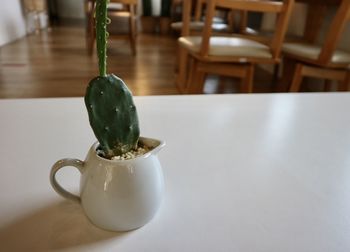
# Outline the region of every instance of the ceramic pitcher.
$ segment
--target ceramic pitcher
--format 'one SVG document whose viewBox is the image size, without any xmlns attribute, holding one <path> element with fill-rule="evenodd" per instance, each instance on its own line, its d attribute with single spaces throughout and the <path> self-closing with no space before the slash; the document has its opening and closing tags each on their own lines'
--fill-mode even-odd
<svg viewBox="0 0 350 252">
<path fill-rule="evenodd" d="M 108 160 L 98 155 L 97 151 L 98 143 L 93 144 L 88 153 L 85 161 L 74 159 L 63 159 L 56 162 L 52 167 L 50 175 L 50 181 L 52 186 L 57 193 L 68 199 L 80 202 L 88 218 L 97 226 L 104 229 L 114 231 L 126 231 L 139 228 L 149 222 L 158 210 L 162 200 L 164 180 L 160 163 L 156 154 L 166 144 L 159 140 L 141 137 L 139 141 L 152 149 L 144 155 L 128 160 Z M 80 187 L 80 196 L 77 196 L 67 191 L 60 186 L 56 179 L 56 172 L 64 166 L 72 166 L 77 168 L 81 172 Z"/>
</svg>

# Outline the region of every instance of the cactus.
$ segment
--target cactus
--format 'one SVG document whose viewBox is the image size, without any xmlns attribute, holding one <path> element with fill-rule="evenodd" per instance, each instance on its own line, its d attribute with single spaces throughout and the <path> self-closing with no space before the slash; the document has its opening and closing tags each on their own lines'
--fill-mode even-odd
<svg viewBox="0 0 350 252">
<path fill-rule="evenodd" d="M 107 19 L 107 0 L 98 0 L 96 8 L 96 27 L 97 47 L 99 62 L 99 76 L 91 80 L 87 88 L 85 96 L 85 102 L 88 112 L 90 124 L 103 152 L 104 157 L 109 158 L 120 155 L 129 151 L 137 146 L 140 133 L 136 108 L 131 93 L 123 81 L 119 78 L 112 74 L 106 75 L 106 51 L 107 35 L 106 31 Z"/>
<path fill-rule="evenodd" d="M 113 156 L 117 156 L 127 152 L 137 146 L 139 135 L 138 119 L 136 109 L 130 92 L 127 87 L 121 79 L 112 74 L 104 77 L 95 77 L 89 84 L 85 98 L 85 103 L 88 109 L 90 123 L 103 151 L 105 156 L 109 158 Z"/>
</svg>

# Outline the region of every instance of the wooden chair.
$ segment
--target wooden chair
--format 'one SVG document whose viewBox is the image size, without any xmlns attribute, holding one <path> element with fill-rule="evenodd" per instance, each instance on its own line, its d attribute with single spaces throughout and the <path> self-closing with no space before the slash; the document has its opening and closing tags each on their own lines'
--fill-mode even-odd
<svg viewBox="0 0 350 252">
<path fill-rule="evenodd" d="M 184 21 L 183 23 L 184 18 L 189 18 L 189 31 L 191 35 L 196 35 L 200 34 L 203 30 L 205 22 L 203 21 L 204 17 L 204 11 L 206 3 L 206 0 L 172 0 L 172 13 L 176 11 L 177 7 L 182 6 L 181 10 L 182 14 L 182 21 L 172 22 L 170 27 L 176 32 L 182 34 Z M 233 29 L 234 23 L 233 24 L 234 13 L 230 11 L 220 9 L 222 10 L 215 10 L 215 14 L 216 14 L 213 18 L 212 28 L 214 32 L 219 34 L 226 33 L 232 33 Z M 175 71 L 178 75 L 179 69 L 180 61 L 188 60 L 186 56 L 183 56 L 184 52 L 179 47 L 176 59 Z M 226 16 L 224 19 L 218 16 L 217 17 L 218 11 L 224 12 Z M 184 16 L 184 14 L 189 12 L 183 8 L 191 7 L 190 16 Z M 182 92 L 184 92 L 182 86 L 178 85 L 178 89 Z M 192 11 L 192 6 L 195 2 L 194 11 Z M 187 59 L 181 59 L 181 57 L 185 57 Z M 175 16 L 173 13 L 171 16 Z"/>
<path fill-rule="evenodd" d="M 284 43 L 282 50 L 284 58 L 282 82 L 285 86 L 289 84 L 289 92 L 299 92 L 302 82 L 304 76 L 325 79 L 326 81 L 325 89 L 329 90 L 331 84 L 331 80 L 335 80 L 339 83 L 338 87 L 338 91 L 345 91 L 349 89 L 350 79 L 350 53 L 343 51 L 337 49 L 337 45 L 345 28 L 347 22 L 350 18 L 350 0 L 342 0 L 342 1 L 330 25 L 322 46 L 314 43 L 316 35 L 314 27 L 309 33 L 307 30 L 304 37 L 307 42 L 292 42 Z M 326 6 L 320 6 L 319 9 L 324 11 Z M 313 20 L 319 20 L 314 18 L 313 18 Z"/>
<path fill-rule="evenodd" d="M 108 7 L 108 16 L 111 20 L 111 24 L 107 26 L 107 30 L 109 34 L 109 39 L 125 39 L 130 41 L 130 47 L 133 55 L 136 55 L 136 39 L 137 33 L 136 14 L 137 0 L 110 0 Z M 87 21 L 87 46 L 89 54 L 93 54 L 95 39 L 95 20 L 94 16 L 95 6 L 95 0 L 86 0 L 85 4 Z M 128 27 L 127 30 L 123 28 Z"/>
<path fill-rule="evenodd" d="M 220 10 L 216 10 L 216 14 L 221 11 L 221 15 L 214 15 L 213 20 L 212 27 L 214 31 L 219 33 L 222 32 L 232 32 L 233 28 L 233 13 L 222 10 L 218 9 Z M 190 32 L 193 34 L 197 34 L 201 32 L 204 27 L 204 23 L 203 19 L 206 0 L 197 0 L 195 2 L 194 15 L 190 14 L 191 18 L 189 25 Z M 176 21 L 171 23 L 171 27 L 175 32 L 181 33 L 183 26 L 183 21 Z M 183 0 L 174 0 L 172 3 L 172 14 L 178 6 L 183 4 Z M 194 2 L 191 0 L 184 0 L 188 2 Z"/>
<path fill-rule="evenodd" d="M 202 93 L 205 78 L 207 73 L 240 78 L 242 80 L 241 87 L 241 91 L 248 92 L 253 92 L 253 77 L 255 64 L 278 64 L 280 60 L 280 51 L 285 33 L 287 28 L 289 17 L 293 6 L 294 0 L 284 0 L 283 2 L 260 0 L 207 0 L 207 10 L 204 31 L 201 36 L 189 36 L 189 21 L 190 5 L 184 1 L 184 10 L 188 11 L 184 15 L 184 27 L 182 35 L 178 41 L 181 48 L 179 74 L 177 80 L 177 85 L 181 92 L 190 93 Z M 222 7 L 240 11 L 271 12 L 278 13 L 278 20 L 274 34 L 267 43 L 260 42 L 260 39 L 256 40 L 241 37 L 225 36 L 212 36 L 212 18 L 216 7 Z M 189 54 L 191 61 L 189 65 L 186 59 Z"/>
<path fill-rule="evenodd" d="M 43 14 L 48 15 L 47 12 L 47 5 L 45 0 L 23 0 L 24 11 L 27 16 L 29 16 L 31 13 L 35 19 L 35 32 L 38 33 L 39 33 L 42 27 L 42 24 L 40 19 L 40 15 Z"/>
</svg>

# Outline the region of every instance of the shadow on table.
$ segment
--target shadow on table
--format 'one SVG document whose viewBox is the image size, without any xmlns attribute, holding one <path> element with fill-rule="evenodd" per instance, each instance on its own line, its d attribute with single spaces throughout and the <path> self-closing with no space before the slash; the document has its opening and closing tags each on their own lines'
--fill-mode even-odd
<svg viewBox="0 0 350 252">
<path fill-rule="evenodd" d="M 60 201 L 49 205 L 30 214 L 22 217 L 12 222 L 4 227 L 0 227 L 0 250 L 5 251 L 41 251 L 51 249 L 61 249 L 68 248 L 95 243 L 113 238 L 113 240 L 121 239 L 126 233 L 109 232 L 98 228 L 91 224 L 84 214 L 80 205 L 69 201 Z"/>
</svg>

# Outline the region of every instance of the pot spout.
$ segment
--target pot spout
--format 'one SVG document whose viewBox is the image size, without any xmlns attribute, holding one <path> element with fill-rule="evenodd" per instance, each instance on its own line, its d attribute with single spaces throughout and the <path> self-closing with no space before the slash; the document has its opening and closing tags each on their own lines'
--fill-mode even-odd
<svg viewBox="0 0 350 252">
<path fill-rule="evenodd" d="M 156 155 L 157 155 L 160 150 L 166 145 L 164 141 L 156 139 L 143 137 L 140 137 L 139 140 L 141 143 L 147 146 L 151 149 L 149 153 L 149 154 Z"/>
</svg>

